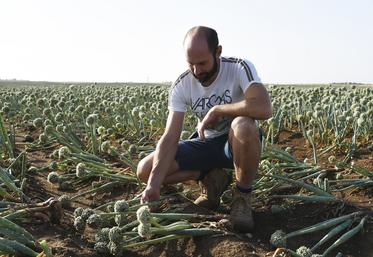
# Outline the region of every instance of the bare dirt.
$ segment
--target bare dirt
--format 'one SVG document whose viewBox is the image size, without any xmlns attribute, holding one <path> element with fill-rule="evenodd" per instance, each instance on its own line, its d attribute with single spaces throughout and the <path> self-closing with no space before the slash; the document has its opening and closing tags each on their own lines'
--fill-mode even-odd
<svg viewBox="0 0 373 257">
<path fill-rule="evenodd" d="M 242 257 L 249 256 L 273 256 L 274 249 L 269 244 L 270 235 L 276 230 L 280 229 L 289 232 L 314 224 L 328 218 L 351 212 L 357 209 L 373 210 L 373 188 L 366 188 L 362 190 L 357 190 L 343 196 L 355 204 L 341 208 L 333 204 L 317 204 L 313 203 L 295 204 L 289 204 L 288 209 L 280 214 L 273 214 L 270 209 L 270 205 L 263 207 L 259 204 L 254 205 L 254 217 L 256 224 L 255 230 L 249 235 L 203 237 L 177 240 L 153 246 L 141 247 L 124 252 L 126 256 L 160 256 L 167 257 L 178 256 L 182 257 L 197 256 L 217 257 L 230 256 Z M 93 249 L 94 242 L 92 231 L 87 231 L 82 235 L 76 232 L 73 226 L 73 219 L 72 215 L 74 208 L 79 206 L 92 207 L 117 199 L 130 199 L 138 193 L 134 187 L 117 188 L 114 192 L 79 198 L 78 202 L 74 203 L 73 208 L 65 210 L 60 224 L 38 223 L 29 224 L 25 227 L 39 239 L 46 239 L 52 248 L 55 256 L 65 257 L 70 256 L 99 256 Z M 34 173 L 29 179 L 26 193 L 36 201 L 43 201 L 51 197 L 57 197 L 63 194 L 74 195 L 78 192 L 89 188 L 75 188 L 69 191 L 61 191 L 55 186 L 48 183 L 46 179 L 49 170 Z M 373 224 L 367 223 L 364 234 L 358 235 L 339 249 L 345 256 L 364 257 L 373 257 Z M 312 150 L 298 133 L 288 132 L 282 132 L 278 139 L 278 146 L 282 148 L 290 145 L 293 149 L 293 155 L 300 160 L 307 158 L 312 159 Z M 28 163 L 39 168 L 47 166 L 51 160 L 49 156 L 53 149 L 46 151 L 36 151 L 28 153 Z M 302 245 L 314 245 L 323 235 L 321 234 L 313 234 L 309 235 L 295 238 L 289 242 L 289 248 L 295 249 Z M 355 159 L 356 164 L 361 165 L 373 171 L 373 152 L 366 152 Z M 206 212 L 206 210 L 199 209 L 191 204 L 184 211 Z M 319 160 L 327 167 L 327 156 Z M 197 186 L 192 182 L 189 186 Z M 226 209 L 221 211 L 226 214 Z"/>
</svg>

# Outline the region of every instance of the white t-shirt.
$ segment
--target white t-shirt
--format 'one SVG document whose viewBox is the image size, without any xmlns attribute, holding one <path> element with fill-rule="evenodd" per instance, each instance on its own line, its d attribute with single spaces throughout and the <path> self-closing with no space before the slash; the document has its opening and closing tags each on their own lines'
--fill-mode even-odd
<svg viewBox="0 0 373 257">
<path fill-rule="evenodd" d="M 233 103 L 238 102 L 244 99 L 244 92 L 254 83 L 262 83 L 257 74 L 255 67 L 252 63 L 244 59 L 221 57 L 219 73 L 213 83 L 207 87 L 202 86 L 189 70 L 183 73 L 174 83 L 171 88 L 168 107 L 170 111 L 182 112 L 186 112 L 189 106 L 198 119 L 200 123 L 204 117 L 211 108 L 216 105 Z M 229 132 L 231 120 L 233 119 L 226 117 L 220 119 L 217 125 L 213 128 L 205 130 L 205 138 L 211 138 L 216 137 Z"/>
</svg>

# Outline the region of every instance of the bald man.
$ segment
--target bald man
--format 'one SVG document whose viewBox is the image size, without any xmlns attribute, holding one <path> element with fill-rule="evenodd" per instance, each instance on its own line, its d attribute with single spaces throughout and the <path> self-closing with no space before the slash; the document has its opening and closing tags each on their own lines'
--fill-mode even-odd
<svg viewBox="0 0 373 257">
<path fill-rule="evenodd" d="M 199 180 L 202 187 L 202 195 L 195 201 L 197 205 L 212 209 L 218 209 L 220 202 L 220 197 L 231 183 L 231 175 L 229 169 L 235 169 L 236 182 L 233 191 L 233 198 L 231 206 L 230 219 L 234 229 L 243 232 L 247 232 L 253 229 L 254 225 L 251 209 L 251 198 L 252 184 L 258 169 L 261 151 L 261 137 L 256 121 L 267 119 L 272 116 L 272 108 L 269 96 L 265 88 L 261 82 L 252 63 L 243 59 L 221 57 L 222 47 L 219 43 L 216 31 L 208 27 L 198 26 L 189 30 L 184 39 L 184 48 L 189 69 L 181 75 L 172 86 L 169 99 L 169 113 L 165 131 L 158 143 L 155 151 L 140 161 L 137 171 L 138 178 L 148 184 L 142 194 L 142 202 L 159 200 L 161 184 L 169 184 L 192 180 Z M 197 133 L 190 139 L 179 142 L 185 114 L 189 107 L 198 118 Z"/>
</svg>

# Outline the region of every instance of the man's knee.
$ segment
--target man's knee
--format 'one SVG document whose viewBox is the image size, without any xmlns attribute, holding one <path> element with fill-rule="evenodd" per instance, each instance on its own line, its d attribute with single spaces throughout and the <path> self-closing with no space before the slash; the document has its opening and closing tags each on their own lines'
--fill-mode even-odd
<svg viewBox="0 0 373 257">
<path fill-rule="evenodd" d="M 254 119 L 253 119 L 249 117 L 240 116 L 235 118 L 234 119 L 231 124 L 231 128 L 235 137 L 240 139 L 241 140 L 249 140 L 254 137 L 258 138 L 259 137 L 259 133 L 257 125 Z"/>
<path fill-rule="evenodd" d="M 152 156 L 148 155 L 139 162 L 137 166 L 137 176 L 142 182 L 147 183 L 151 171 L 152 165 Z"/>
</svg>

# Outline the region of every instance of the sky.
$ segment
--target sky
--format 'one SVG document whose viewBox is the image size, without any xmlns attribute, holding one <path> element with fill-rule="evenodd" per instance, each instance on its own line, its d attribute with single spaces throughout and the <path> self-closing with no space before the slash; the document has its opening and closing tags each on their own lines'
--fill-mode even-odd
<svg viewBox="0 0 373 257">
<path fill-rule="evenodd" d="M 212 27 L 218 32 L 220 44 L 223 48 L 223 56 L 231 56 L 249 59 L 254 64 L 263 83 L 316 83 L 349 82 L 373 83 L 373 0 L 189 0 L 185 1 L 169 0 L 148 1 L 144 0 L 63 0 L 0 0 L 0 79 L 18 79 L 43 81 L 136 82 L 165 82 L 176 80 L 187 68 L 182 42 L 185 34 L 192 26 L 201 25 Z"/>
</svg>

